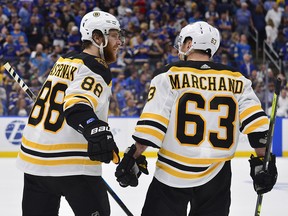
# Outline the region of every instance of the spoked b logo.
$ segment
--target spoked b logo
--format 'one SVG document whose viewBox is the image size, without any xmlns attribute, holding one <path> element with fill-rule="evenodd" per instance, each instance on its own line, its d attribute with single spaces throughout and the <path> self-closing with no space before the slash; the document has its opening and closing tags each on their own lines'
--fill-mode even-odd
<svg viewBox="0 0 288 216">
<path fill-rule="evenodd" d="M 21 144 L 22 134 L 23 130 L 25 126 L 25 122 L 20 120 L 15 120 L 8 124 L 5 130 L 5 135 L 8 141 L 13 144 L 15 145 L 19 145 Z"/>
</svg>

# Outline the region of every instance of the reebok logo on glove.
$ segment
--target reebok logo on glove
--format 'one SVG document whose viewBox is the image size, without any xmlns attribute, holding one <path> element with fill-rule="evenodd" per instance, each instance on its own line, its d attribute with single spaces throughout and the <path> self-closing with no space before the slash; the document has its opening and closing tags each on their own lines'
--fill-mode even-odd
<svg viewBox="0 0 288 216">
<path fill-rule="evenodd" d="M 95 134 L 99 132 L 110 131 L 110 130 L 109 126 L 101 126 L 99 127 L 94 128 L 91 130 L 91 134 L 89 135 L 91 135 Z"/>
</svg>

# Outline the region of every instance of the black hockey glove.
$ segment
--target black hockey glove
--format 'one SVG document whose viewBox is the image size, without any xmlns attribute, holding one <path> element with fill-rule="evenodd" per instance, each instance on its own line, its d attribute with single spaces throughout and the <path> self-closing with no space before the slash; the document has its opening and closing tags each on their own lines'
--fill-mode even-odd
<svg viewBox="0 0 288 216">
<path fill-rule="evenodd" d="M 147 175 L 149 174 L 147 167 L 148 162 L 147 164 L 146 158 L 144 155 L 140 155 L 136 160 L 133 156 L 136 150 L 136 146 L 134 144 L 130 147 L 128 147 L 125 153 L 123 158 L 119 164 L 116 169 L 115 175 L 120 185 L 120 186 L 125 187 L 129 186 L 136 187 L 138 184 L 138 178 L 140 177 L 141 173 L 143 173 Z"/>
<path fill-rule="evenodd" d="M 267 171 L 263 171 L 263 163 L 264 157 L 254 157 L 254 155 L 251 155 L 249 162 L 250 162 L 250 169 L 251 167 L 250 174 L 251 178 L 252 176 L 254 189 L 258 194 L 263 194 L 268 192 L 271 191 L 276 182 L 278 174 L 277 171 L 275 155 L 271 153 L 270 157 L 270 161 L 268 163 L 268 167 Z"/>
<path fill-rule="evenodd" d="M 85 138 L 87 139 L 88 143 L 88 155 L 91 161 L 98 161 L 106 163 L 109 163 L 112 159 L 115 164 L 118 164 L 120 160 L 119 155 L 118 156 L 119 151 L 113 138 L 113 136 L 107 123 L 103 121 L 97 119 L 97 120 L 92 119 L 92 121 L 83 127 L 82 132 Z"/>
</svg>

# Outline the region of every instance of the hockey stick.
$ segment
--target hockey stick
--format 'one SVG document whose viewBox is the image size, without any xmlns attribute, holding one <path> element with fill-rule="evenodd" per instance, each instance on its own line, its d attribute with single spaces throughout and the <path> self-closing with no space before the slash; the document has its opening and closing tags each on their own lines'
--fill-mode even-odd
<svg viewBox="0 0 288 216">
<path fill-rule="evenodd" d="M 24 82 L 14 70 L 8 62 L 6 63 L 5 63 L 4 67 L 14 79 L 21 87 L 30 98 L 34 101 L 36 100 L 36 96 L 35 95 Z"/>
<path fill-rule="evenodd" d="M 35 102 L 37 98 L 37 97 L 25 83 L 21 78 L 15 71 L 8 61 L 7 63 L 5 63 L 4 67 L 14 79 L 21 87 L 30 98 Z M 109 193 L 122 209 L 127 215 L 128 216 L 133 216 L 133 215 L 122 201 L 119 197 L 113 190 L 109 185 L 104 179 L 102 176 L 102 178 L 104 183 L 105 183 L 107 190 Z"/>
<path fill-rule="evenodd" d="M 272 105 L 272 109 L 270 117 L 269 128 L 267 136 L 267 139 L 265 153 L 263 164 L 263 171 L 266 172 L 268 168 L 268 162 L 270 159 L 270 157 L 272 142 L 274 132 L 275 120 L 277 111 L 277 107 L 280 90 L 281 84 L 281 80 L 282 79 L 278 78 L 277 79 L 275 90 L 273 97 Z M 255 216 L 260 216 L 261 209 L 263 197 L 263 194 L 258 194 L 255 212 Z"/>
</svg>

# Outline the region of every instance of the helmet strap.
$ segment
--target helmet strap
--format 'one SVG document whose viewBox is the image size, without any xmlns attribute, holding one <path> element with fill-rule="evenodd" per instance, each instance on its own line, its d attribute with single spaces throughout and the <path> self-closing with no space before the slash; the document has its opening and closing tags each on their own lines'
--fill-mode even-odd
<svg viewBox="0 0 288 216">
<path fill-rule="evenodd" d="M 92 39 L 91 41 L 94 46 L 98 48 L 99 48 L 100 56 L 101 58 L 105 60 L 104 52 L 104 48 L 107 46 L 108 42 L 108 37 L 109 36 L 105 35 L 104 36 L 105 43 L 104 46 L 102 42 L 99 46 L 96 42 L 95 42 L 93 38 Z"/>
</svg>

